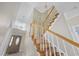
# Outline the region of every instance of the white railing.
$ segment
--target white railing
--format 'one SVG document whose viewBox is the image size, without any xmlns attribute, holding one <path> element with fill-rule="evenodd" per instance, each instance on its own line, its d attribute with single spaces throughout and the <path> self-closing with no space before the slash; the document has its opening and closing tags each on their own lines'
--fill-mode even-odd
<svg viewBox="0 0 79 59">
<path fill-rule="evenodd" d="M 47 34 L 52 38 L 54 38 L 50 40 L 53 40 L 53 42 L 52 42 L 58 48 L 58 50 L 60 50 L 65 53 L 64 54 L 65 56 L 77 56 L 78 55 L 79 56 L 79 47 L 78 47 L 78 42 L 76 42 L 70 39 L 67 39 L 68 40 L 71 41 L 71 42 L 68 42 L 64 40 L 66 38 L 62 38 L 56 35 L 55 34 L 51 35 L 50 33 Z M 74 42 L 73 44 L 71 42 Z M 50 38 L 49 38 L 50 39 Z"/>
<path fill-rule="evenodd" d="M 51 36 L 51 35 L 47 33 L 45 36 L 47 40 L 48 38 L 49 45 L 49 49 L 51 47 L 50 44 L 51 43 L 54 53 L 54 56 L 56 56 L 56 52 L 55 54 L 56 50 L 57 48 L 57 52 L 59 52 L 59 56 L 61 56 L 61 52 L 65 55 L 66 55 L 64 51 L 60 49 L 60 46 L 58 41 L 55 36 Z M 50 54 L 51 57 L 51 52 Z M 51 51 L 51 49 L 49 50 Z M 55 48 L 56 46 L 56 49 Z"/>
</svg>

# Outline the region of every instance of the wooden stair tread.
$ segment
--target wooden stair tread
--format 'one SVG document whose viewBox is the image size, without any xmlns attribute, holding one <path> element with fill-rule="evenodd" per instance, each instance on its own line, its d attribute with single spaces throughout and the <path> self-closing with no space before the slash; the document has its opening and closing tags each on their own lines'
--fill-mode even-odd
<svg viewBox="0 0 79 59">
<path fill-rule="evenodd" d="M 46 43 L 45 40 L 43 40 L 45 41 L 40 43 L 40 40 L 39 39 L 35 39 L 33 35 L 32 38 L 32 40 L 37 49 L 37 52 L 39 52 L 40 56 L 45 56 L 47 50 L 48 54 L 48 56 L 50 56 L 50 52 L 51 54 L 53 57 L 55 52 L 56 56 L 60 56 L 60 52 L 57 52 L 57 48 L 55 47 L 54 46 L 55 51 L 54 52 L 52 45 L 51 47 L 51 43 L 50 42 L 51 50 L 51 51 L 49 49 L 49 44 L 47 40 L 46 39 Z M 40 51 L 40 44 L 45 44 L 44 45 L 44 49 L 43 51 L 43 47 Z M 64 56 L 64 55 L 61 51 L 61 55 Z"/>
</svg>

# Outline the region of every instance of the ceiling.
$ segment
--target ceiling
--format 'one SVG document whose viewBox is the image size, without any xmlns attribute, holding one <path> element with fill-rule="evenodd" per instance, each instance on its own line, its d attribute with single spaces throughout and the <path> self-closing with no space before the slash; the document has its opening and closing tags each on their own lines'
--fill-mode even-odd
<svg viewBox="0 0 79 59">
<path fill-rule="evenodd" d="M 16 20 L 20 21 L 24 21 L 25 24 L 26 22 L 27 27 L 30 22 L 31 22 L 33 13 L 33 9 L 35 8 L 39 10 L 41 12 L 43 12 L 49 8 L 53 5 L 55 5 L 57 9 L 60 13 L 63 13 L 68 14 L 71 10 L 78 9 L 79 8 L 79 4 L 77 1 L 76 3 L 74 2 L 70 3 L 70 2 L 65 3 L 67 2 L 38 2 L 40 3 L 36 2 L 0 2 L 0 27 L 8 27 L 10 23 L 11 19 L 12 21 Z M 22 18 L 25 17 L 24 19 Z M 73 13 L 72 15 L 74 15 Z M 71 11 L 71 13 L 72 13 L 72 12 Z M 0 31 L 1 31 L 1 30 L 0 29 Z"/>
<path fill-rule="evenodd" d="M 11 19 L 15 19 L 13 18 L 15 17 L 20 5 L 20 3 L 11 3 L 7 2 L 9 3 L 3 2 L 5 3 L 1 2 L 0 3 L 0 26 L 4 27 L 8 26 Z"/>
<path fill-rule="evenodd" d="M 79 8 L 79 2 L 61 2 L 57 3 L 54 3 L 58 10 L 64 13 L 68 12 L 74 9 Z"/>
<path fill-rule="evenodd" d="M 61 2 L 59 3 L 54 3 L 56 7 L 59 12 L 60 13 L 61 13 L 65 16 L 66 20 L 69 20 L 74 17 L 79 16 L 79 12 L 78 14 L 79 10 L 79 2 L 62 2 L 64 3 Z"/>
</svg>

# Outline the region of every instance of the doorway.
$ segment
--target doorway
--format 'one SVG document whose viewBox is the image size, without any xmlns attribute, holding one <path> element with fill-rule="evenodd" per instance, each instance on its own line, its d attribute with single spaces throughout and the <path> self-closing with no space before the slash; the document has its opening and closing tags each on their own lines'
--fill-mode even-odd
<svg viewBox="0 0 79 59">
<path fill-rule="evenodd" d="M 11 39 L 8 46 L 6 53 L 7 54 L 11 54 L 19 52 L 19 50 L 21 42 L 22 36 L 18 35 L 13 35 L 12 34 Z"/>
</svg>

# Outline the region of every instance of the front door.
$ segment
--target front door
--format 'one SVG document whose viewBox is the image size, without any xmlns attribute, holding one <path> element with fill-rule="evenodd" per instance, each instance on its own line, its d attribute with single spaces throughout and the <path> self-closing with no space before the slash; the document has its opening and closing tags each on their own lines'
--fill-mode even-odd
<svg viewBox="0 0 79 59">
<path fill-rule="evenodd" d="M 21 39 L 22 37 L 18 35 L 12 35 L 11 39 L 6 52 L 8 54 L 16 53 L 19 52 L 20 42 L 21 44 Z"/>
</svg>

